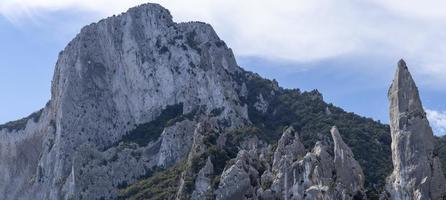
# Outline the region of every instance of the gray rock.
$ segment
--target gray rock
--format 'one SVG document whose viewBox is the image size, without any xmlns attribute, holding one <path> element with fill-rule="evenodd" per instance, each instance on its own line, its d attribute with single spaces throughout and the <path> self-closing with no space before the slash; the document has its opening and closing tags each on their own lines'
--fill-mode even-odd
<svg viewBox="0 0 446 200">
<path fill-rule="evenodd" d="M 261 145 L 256 147 L 257 151 L 248 151 L 244 150 L 240 151 L 234 164 L 228 167 L 223 173 L 221 182 L 217 191 L 216 190 L 217 199 L 282 199 L 289 200 L 293 199 L 298 200 L 326 200 L 339 199 L 343 200 L 362 199 L 366 199 L 364 191 L 364 175 L 360 166 L 354 158 L 351 150 L 343 141 L 335 126 L 332 130 L 332 135 L 334 143 L 334 148 L 330 151 L 330 146 L 324 145 L 319 141 L 311 151 L 305 154 L 305 150 L 300 142 L 298 134 L 291 128 L 286 129 L 278 143 L 274 156 L 274 160 L 271 161 L 272 168 L 264 167 L 269 165 L 267 160 L 258 159 L 269 149 Z M 263 166 L 263 173 L 256 175 L 260 166 Z"/>
<path fill-rule="evenodd" d="M 257 170 L 253 166 L 253 160 L 251 160 L 251 156 L 247 151 L 243 150 L 238 153 L 238 154 L 234 164 L 227 169 L 222 173 L 220 183 L 218 188 L 215 193 L 217 200 L 240 199 L 256 199 L 255 194 L 255 186 L 252 185 L 252 178 L 255 178 L 259 176 Z"/>
<path fill-rule="evenodd" d="M 77 167 L 84 160 L 77 156 L 85 146 L 99 159 L 107 158 L 108 152 L 113 150 L 124 135 L 140 124 L 149 122 L 157 118 L 166 106 L 182 104 L 184 115 L 199 107 L 205 108 L 203 115 L 209 114 L 214 108 L 223 110 L 216 118 L 234 129 L 248 122 L 247 107 L 242 104 L 239 97 L 243 91 L 243 84 L 232 79 L 236 74 L 241 72 L 230 49 L 218 37 L 210 25 L 198 22 L 178 23 L 173 22 L 169 11 L 156 4 L 144 4 L 118 16 L 111 17 L 85 27 L 80 32 L 59 55 L 52 83 L 50 102 L 44 110 L 38 122 L 29 121 L 25 128 L 19 131 L 1 130 L 0 153 L 0 160 L 5 161 L 0 163 L 0 199 L 66 199 L 74 197 L 94 199 L 102 197 L 107 198 L 116 198 L 109 195 L 117 192 L 114 175 L 136 169 L 131 178 L 115 179 L 131 181 L 146 172 L 153 163 L 160 166 L 167 166 L 187 155 L 188 143 L 192 137 L 187 133 L 180 132 L 172 133 L 168 130 L 149 148 L 150 152 L 138 150 L 153 155 L 152 159 L 139 161 L 138 167 L 119 165 L 119 172 L 109 170 L 116 166 L 108 161 L 109 166 L 87 168 Z M 83 174 L 99 173 L 100 177 L 91 184 L 81 185 L 85 179 L 77 172 L 82 169 Z M 171 137 L 185 138 L 184 147 Z M 98 163 L 95 158 L 87 162 L 91 164 Z"/>
<path fill-rule="evenodd" d="M 254 105 L 254 106 L 258 111 L 262 113 L 266 113 L 268 109 L 269 105 L 269 104 L 264 98 L 262 94 L 261 94 L 257 97 L 257 101 Z"/>
<path fill-rule="evenodd" d="M 394 169 L 391 175 L 388 179 L 386 187 L 391 199 L 406 200 L 437 199 L 441 199 L 445 197 L 446 189 L 446 182 L 437 158 L 434 154 L 434 141 L 433 134 L 422 105 L 416 85 L 404 61 L 400 59 L 393 82 L 389 90 L 388 96 L 390 103 L 390 121 L 392 140 L 391 149 Z"/>
<path fill-rule="evenodd" d="M 165 128 L 161 135 L 160 146 L 158 152 L 157 159 L 158 161 L 156 165 L 160 167 L 165 168 L 171 166 L 178 161 L 186 156 L 190 149 L 192 145 L 193 141 L 193 134 L 196 127 L 196 122 L 188 120 L 181 121 L 183 122 L 178 122 L 173 126 Z"/>
<path fill-rule="evenodd" d="M 335 126 L 331 131 L 334 146 L 318 142 L 311 151 L 307 152 L 298 133 L 291 127 L 284 131 L 275 148 L 254 134 L 240 134 L 240 139 L 229 134 L 236 129 L 253 125 L 249 120 L 246 99 L 250 98 L 247 84 L 239 77 L 246 75 L 247 80 L 256 78 L 256 74 L 247 74 L 237 65 L 233 53 L 217 35 L 210 25 L 198 22 L 174 23 L 169 11 L 156 4 L 144 4 L 118 16 L 111 17 L 85 27 L 81 31 L 60 54 L 56 66 L 51 89 L 51 99 L 38 116 L 27 118 L 19 123 L 20 127 L 0 126 L 0 199 L 50 199 L 117 199 L 119 190 L 152 173 L 154 169 L 164 169 L 180 163 L 182 171 L 176 199 L 269 199 L 340 200 L 364 199 L 364 175 L 350 148 L 343 141 Z M 418 95 L 417 89 L 403 61 L 400 61 L 395 79 L 389 92 L 391 103 L 392 148 L 395 169 L 387 186 L 391 199 L 440 199 L 445 192 L 445 181 L 438 158 L 433 154 L 433 137 Z M 159 123 L 155 134 L 147 144 L 138 144 L 123 139 L 138 126 L 159 119 L 164 109 L 174 105 L 181 110 L 180 115 Z M 271 96 L 280 94 L 278 82 L 274 80 L 270 83 L 271 91 L 258 96 L 253 106 L 258 112 L 265 113 L 269 110 Z M 238 151 L 237 157 L 228 162 L 224 169 L 217 167 L 213 161 L 222 161 L 216 155 L 232 156 Z M 315 90 L 306 94 L 313 100 L 323 100 L 322 95 Z M 220 179 L 217 190 L 213 188 L 219 175 Z M 233 142 L 237 142 L 237 147 L 227 148 Z M 326 107 L 325 113 L 328 117 L 332 112 Z M 222 174 L 216 174 L 215 169 L 222 170 Z"/>
<path fill-rule="evenodd" d="M 196 178 L 195 183 L 195 189 L 192 194 L 191 199 L 198 200 L 205 199 L 213 196 L 212 193 L 212 177 L 214 172 L 212 163 L 210 157 L 208 157 L 208 158 L 205 165 L 199 172 Z"/>
<path fill-rule="evenodd" d="M 338 129 L 334 126 L 331 130 L 331 134 L 334 142 L 334 166 L 336 170 L 336 180 L 338 184 L 337 190 L 339 191 L 342 190 L 343 199 L 347 199 L 347 196 L 351 196 L 360 195 L 364 196 L 364 194 L 356 194 L 364 191 L 364 184 L 365 178 L 362 169 L 359 164 L 354 158 L 353 154 L 351 150 L 344 142 L 342 138 L 339 133 Z"/>
<path fill-rule="evenodd" d="M 275 173 L 271 189 L 276 198 L 281 199 L 341 199 L 345 200 L 354 199 L 365 199 L 364 188 L 364 176 L 361 168 L 355 159 L 350 149 L 343 141 L 335 126 L 331 130 L 334 143 L 334 159 L 328 146 L 318 142 L 315 146 L 312 151 L 307 153 L 304 157 L 296 161 L 292 162 L 292 157 L 297 153 L 289 154 L 283 155 Z"/>
<path fill-rule="evenodd" d="M 274 154 L 273 166 L 273 170 L 278 167 L 279 163 L 287 155 L 292 162 L 302 158 L 305 154 L 305 148 L 301 141 L 300 137 L 297 131 L 295 131 L 293 127 L 288 127 L 284 132 L 278 142 L 276 150 Z"/>
</svg>

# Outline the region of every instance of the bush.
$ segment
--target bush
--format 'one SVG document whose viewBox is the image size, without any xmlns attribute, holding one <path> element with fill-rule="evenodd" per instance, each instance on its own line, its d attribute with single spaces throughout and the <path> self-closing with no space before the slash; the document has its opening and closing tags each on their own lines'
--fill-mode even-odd
<svg viewBox="0 0 446 200">
<path fill-rule="evenodd" d="M 171 105 L 167 106 L 156 119 L 150 122 L 138 125 L 137 127 L 129 132 L 129 134 L 125 135 L 122 140 L 124 142 L 132 142 L 137 144 L 140 146 L 146 146 L 150 142 L 158 139 L 164 129 L 167 125 L 169 121 L 182 115 L 183 111 L 183 104 Z"/>
<path fill-rule="evenodd" d="M 179 186 L 182 171 L 184 171 L 185 161 L 181 161 L 175 165 L 170 168 L 160 172 L 155 173 L 151 177 L 138 181 L 138 182 L 119 190 L 118 199 L 127 199 L 131 200 L 138 199 L 160 199 L 158 200 L 167 199 L 174 199 Z"/>
<path fill-rule="evenodd" d="M 321 94 L 316 90 L 301 93 L 299 89 L 278 89 L 274 82 L 248 73 L 247 76 L 247 85 L 249 93 L 247 100 L 249 118 L 257 129 L 256 133 L 258 137 L 267 141 L 273 145 L 280 138 L 283 132 L 283 128 L 291 125 L 298 131 L 306 148 L 311 149 L 317 141 L 326 141 L 331 144 L 330 128 L 336 124 L 344 140 L 351 148 L 356 158 L 362 167 L 366 177 L 366 187 L 370 190 L 378 188 L 380 190 L 384 187 L 385 179 L 391 172 L 392 168 L 390 143 L 391 143 L 389 126 L 355 114 L 346 112 L 340 108 L 324 102 Z M 254 106 L 260 93 L 269 104 L 267 112 L 263 113 L 259 112 Z M 330 113 L 325 112 L 328 107 Z"/>
<path fill-rule="evenodd" d="M 0 126 L 0 130 L 5 129 L 6 129 L 9 131 L 17 131 L 25 129 L 26 127 L 27 122 L 32 119 L 34 122 L 38 122 L 40 118 L 43 111 L 43 109 L 33 113 L 27 117 L 20 119 L 16 121 L 12 121 Z"/>
</svg>

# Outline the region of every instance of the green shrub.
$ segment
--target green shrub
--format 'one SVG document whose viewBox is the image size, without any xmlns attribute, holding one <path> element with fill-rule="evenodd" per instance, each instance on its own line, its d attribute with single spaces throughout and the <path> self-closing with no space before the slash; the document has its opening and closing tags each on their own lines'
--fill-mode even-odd
<svg viewBox="0 0 446 200">
<path fill-rule="evenodd" d="M 132 142 L 137 144 L 141 146 L 145 146 L 150 142 L 155 140 L 159 138 L 162 132 L 167 125 L 169 121 L 182 115 L 183 113 L 183 103 L 173 105 L 168 105 L 161 113 L 159 117 L 152 121 L 147 123 L 141 124 L 124 136 L 122 140 L 124 142 Z"/>
<path fill-rule="evenodd" d="M 14 121 L 12 121 L 2 125 L 0 125 L 0 130 L 5 129 L 6 129 L 9 131 L 17 131 L 25 129 L 26 127 L 27 122 L 32 119 L 34 122 L 38 122 L 40 118 L 43 111 L 43 109 L 33 113 L 27 117 Z"/>
<path fill-rule="evenodd" d="M 370 190 L 376 189 L 381 190 L 384 185 L 385 179 L 391 172 L 392 168 L 390 142 L 391 143 L 389 126 L 355 114 L 346 112 L 340 108 L 324 102 L 321 94 L 316 90 L 301 93 L 299 89 L 285 89 L 281 88 L 277 89 L 276 83 L 247 72 L 247 87 L 249 92 L 247 100 L 249 117 L 252 122 L 254 127 L 258 129 L 256 133 L 260 138 L 265 140 L 272 144 L 276 143 L 283 133 L 283 128 L 291 125 L 298 131 L 306 148 L 311 149 L 317 141 L 324 141 L 331 142 L 330 130 L 332 126 L 337 125 L 344 140 L 351 148 L 356 158 L 362 167 L 366 177 L 366 187 Z M 267 112 L 263 113 L 256 110 L 255 105 L 260 93 L 269 104 Z M 327 107 L 331 114 L 326 113 Z"/>
<path fill-rule="evenodd" d="M 184 170 L 185 165 L 185 161 L 181 161 L 175 165 L 163 171 L 157 172 L 150 177 L 139 181 L 138 182 L 119 190 L 118 197 L 120 199 L 127 199 L 131 200 L 142 199 L 157 199 L 161 200 L 168 199 L 174 199 L 179 186 L 182 171 Z"/>
</svg>

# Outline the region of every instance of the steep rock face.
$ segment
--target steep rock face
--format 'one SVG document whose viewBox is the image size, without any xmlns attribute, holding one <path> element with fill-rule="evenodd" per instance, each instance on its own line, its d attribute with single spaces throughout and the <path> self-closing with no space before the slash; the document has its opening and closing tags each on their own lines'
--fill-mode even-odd
<svg viewBox="0 0 446 200">
<path fill-rule="evenodd" d="M 168 105 L 182 105 L 183 114 L 189 113 L 200 107 L 204 108 L 202 114 L 206 115 L 218 109 L 218 121 L 229 128 L 240 126 L 247 122 L 247 110 L 240 102 L 242 86 L 232 79 L 241 70 L 237 65 L 231 51 L 218 37 L 209 25 L 202 23 L 174 23 L 170 14 L 167 10 L 156 4 L 146 4 L 132 9 L 122 15 L 111 17 L 85 27 L 68 45 L 59 55 L 52 84 L 52 94 L 51 101 L 44 110 L 38 122 L 29 122 L 23 130 L 17 131 L 1 130 L 3 139 L 0 143 L 1 150 L 0 159 L 12 161 L 0 164 L 0 169 L 5 175 L 0 186 L 0 199 L 65 199 L 69 198 L 88 199 L 104 197 L 108 199 L 115 196 L 116 188 L 120 183 L 131 182 L 149 172 L 152 166 L 166 167 L 177 161 L 189 149 L 177 146 L 182 142 L 166 142 L 172 134 L 168 129 L 146 147 L 136 147 L 138 152 L 147 152 L 145 161 L 139 162 L 140 170 L 135 170 L 130 177 L 114 178 L 120 173 L 134 168 L 130 166 L 120 166 L 118 171 L 108 171 L 113 162 L 109 162 L 103 167 L 94 166 L 94 170 L 88 167 L 102 159 L 107 160 L 109 152 L 114 152 L 121 138 L 139 125 L 155 120 Z M 96 152 L 94 157 L 77 160 L 80 151 Z M 85 186 L 83 175 L 93 173 L 100 178 L 91 181 Z M 191 138 L 193 131 L 183 133 L 183 138 Z M 159 163 L 148 164 L 157 158 Z M 119 184 L 111 180 L 121 180 Z M 24 168 L 15 168 L 17 164 Z M 160 145 L 162 152 L 158 154 Z M 170 152 L 167 148 L 176 150 Z"/>
<path fill-rule="evenodd" d="M 345 196 L 349 195 L 351 196 L 356 195 L 358 191 L 361 192 L 364 190 L 364 175 L 362 169 L 359 164 L 354 158 L 354 156 L 351 150 L 344 142 L 341 137 L 337 128 L 334 126 L 331 130 L 331 134 L 334 142 L 334 167 L 336 170 L 336 181 L 338 181 L 340 187 L 342 187 L 342 194 L 344 199 L 346 198 Z M 362 193 L 357 195 L 363 195 Z"/>
<path fill-rule="evenodd" d="M 251 155 L 246 151 L 242 149 L 237 156 L 235 163 L 222 173 L 221 182 L 220 180 L 219 188 L 216 192 L 216 200 L 237 199 L 256 199 L 255 192 L 256 184 L 253 184 L 257 179 L 259 173 L 255 167 L 254 160 L 250 158 L 252 154 Z"/>
<path fill-rule="evenodd" d="M 0 158 L 3 162 L 0 162 L 0 173 L 2 174 L 0 177 L 0 199 L 18 199 L 17 197 L 26 193 L 34 192 L 30 188 L 34 182 L 40 181 L 41 177 L 35 175 L 41 170 L 38 166 L 38 162 L 42 153 L 44 148 L 54 146 L 54 141 L 50 140 L 43 141 L 43 139 L 46 134 L 53 134 L 56 130 L 53 122 L 51 119 L 52 113 L 51 115 L 50 107 L 47 105 L 46 109 L 40 113 L 38 118 L 32 119 L 25 119 L 26 123 L 16 129 L 12 129 L 4 128 L 0 129 Z"/>
<path fill-rule="evenodd" d="M 273 166 L 272 164 L 273 169 L 278 167 L 282 158 L 285 156 L 291 156 L 290 159 L 292 160 L 296 160 L 304 156 L 305 154 L 305 148 L 300 139 L 299 134 L 295 131 L 293 127 L 288 127 L 284 132 L 281 138 L 279 139 L 277 147 L 275 152 L 274 155 Z"/>
<path fill-rule="evenodd" d="M 205 165 L 199 172 L 196 178 L 195 183 L 195 189 L 192 194 L 191 199 L 198 200 L 202 199 L 211 198 L 212 196 L 212 180 L 211 178 L 214 172 L 213 169 L 213 165 L 211 161 L 210 157 L 208 157 Z"/>
<path fill-rule="evenodd" d="M 202 23 L 175 23 L 167 10 L 158 5 L 146 4 L 132 9 L 121 15 L 108 18 L 84 28 L 59 56 L 53 81 L 51 100 L 42 111 L 22 120 L 0 126 L 0 161 L 0 199 L 115 199 L 119 197 L 136 199 L 364 199 L 364 174 L 353 156 L 353 152 L 367 175 L 375 179 L 368 182 L 370 188 L 379 183 L 380 175 L 390 173 L 385 169 L 390 165 L 390 139 L 387 126 L 345 111 L 323 101 L 322 95 L 316 90 L 309 92 L 281 88 L 276 81 L 270 81 L 238 67 L 231 51 L 218 37 L 209 25 Z M 438 170 L 433 170 L 433 182 L 443 182 Z M 330 129 L 334 123 L 341 129 L 345 144 L 336 128 Z M 433 159 L 433 168 L 439 168 L 438 160 Z"/>
<path fill-rule="evenodd" d="M 446 184 L 444 176 L 442 172 L 438 158 L 434 153 L 434 140 L 432 130 L 426 118 L 416 85 L 404 61 L 400 59 L 393 82 L 388 94 L 390 103 L 390 121 L 392 140 L 392 156 L 394 169 L 392 174 L 388 179 L 387 190 L 391 199 L 405 200 L 414 199 L 441 199 L 445 197 L 446 189 Z"/>
</svg>

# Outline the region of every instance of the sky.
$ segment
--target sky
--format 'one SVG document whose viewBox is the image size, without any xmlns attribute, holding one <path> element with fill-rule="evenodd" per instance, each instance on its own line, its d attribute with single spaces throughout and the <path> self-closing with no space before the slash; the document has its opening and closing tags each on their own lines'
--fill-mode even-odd
<svg viewBox="0 0 446 200">
<path fill-rule="evenodd" d="M 318 89 L 324 96 L 325 100 L 350 111 L 388 124 L 388 112 L 387 91 L 393 77 L 397 62 L 401 57 L 405 59 L 420 90 L 421 97 L 431 125 L 437 135 L 446 135 L 446 60 L 442 58 L 446 53 L 446 11 L 446 1 L 432 0 L 287 0 L 276 1 L 256 0 L 227 0 L 223 1 L 209 0 L 157 0 L 151 2 L 160 4 L 170 10 L 175 22 L 200 21 L 210 23 L 221 38 L 233 49 L 239 65 L 248 70 L 256 72 L 267 78 L 276 79 L 282 87 L 306 90 Z M 0 123 L 18 119 L 42 108 L 49 99 L 52 75 L 58 54 L 79 31 L 81 27 L 105 17 L 124 12 L 129 8 L 147 2 L 140 0 L 0 0 L 0 90 L 2 94 L 0 101 Z"/>
</svg>

